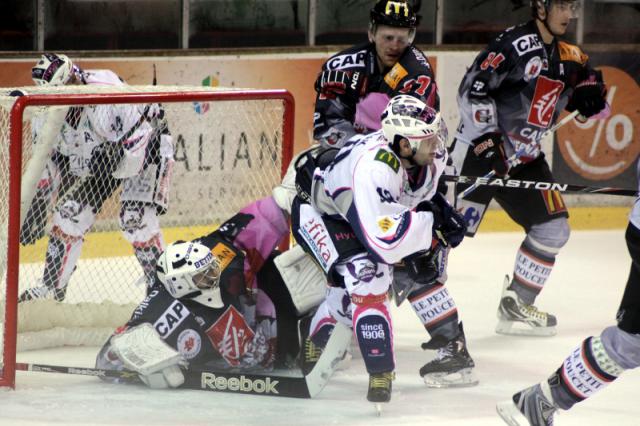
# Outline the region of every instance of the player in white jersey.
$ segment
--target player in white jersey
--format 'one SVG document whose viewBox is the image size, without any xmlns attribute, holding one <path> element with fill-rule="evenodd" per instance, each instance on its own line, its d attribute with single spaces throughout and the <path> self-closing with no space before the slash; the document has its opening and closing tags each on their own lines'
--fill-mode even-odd
<svg viewBox="0 0 640 426">
<path fill-rule="evenodd" d="M 158 218 L 168 208 L 168 189 L 173 161 L 173 143 L 162 108 L 157 104 L 135 105 L 125 104 L 70 107 L 68 111 L 55 148 L 41 177 L 36 194 L 25 219 L 20 236 L 21 244 L 31 244 L 44 235 L 48 210 L 53 200 L 57 200 L 54 208 L 42 282 L 26 290 L 20 297 L 20 301 L 52 297 L 59 301 L 65 298 L 68 283 L 80 254 L 85 234 L 89 231 L 104 202 L 121 186 L 119 224 L 124 236 L 131 244 L 149 285 L 153 282 L 157 257 L 163 251 L 164 245 Z M 120 86 L 126 84 L 111 70 L 83 70 L 71 62 L 67 56 L 48 53 L 32 68 L 32 78 L 36 84 L 53 86 L 72 85 Z M 40 128 L 37 117 L 33 122 L 34 142 L 38 142 Z"/>
<path fill-rule="evenodd" d="M 573 405 L 590 397 L 616 379 L 626 370 L 640 367 L 640 199 L 637 199 L 631 211 L 625 237 L 632 260 L 629 276 L 617 315 L 617 326 L 606 327 L 599 336 L 592 336 L 587 338 L 569 354 L 562 364 L 547 380 L 514 394 L 511 400 L 496 405 L 499 415 L 510 425 L 524 425 L 549 426 L 553 424 L 553 417 L 557 410 L 569 410 Z"/>
<path fill-rule="evenodd" d="M 294 202 L 292 222 L 296 239 L 317 261 L 327 275 L 332 286 L 325 306 L 334 319 L 353 327 L 370 377 L 368 400 L 375 402 L 389 402 L 395 364 L 393 349 L 393 330 L 387 295 L 393 278 L 393 264 L 404 260 L 412 277 L 418 281 L 432 271 L 433 252 L 438 245 L 458 246 L 466 230 L 461 216 L 440 196 L 435 196 L 438 179 L 443 172 L 447 156 L 444 146 L 446 128 L 437 111 L 411 96 L 401 95 L 392 99 L 382 115 L 382 130 L 365 136 L 357 135 L 348 141 L 326 168 L 315 170 L 308 198 L 309 204 L 304 202 L 305 194 Z M 420 174 L 412 176 L 406 171 L 419 168 Z"/>
<path fill-rule="evenodd" d="M 351 47 L 331 57 L 322 67 L 315 84 L 317 93 L 314 117 L 314 138 L 323 148 L 341 148 L 353 135 L 372 133 L 381 128 L 379 117 L 391 98 L 400 94 L 411 95 L 438 111 L 440 103 L 433 70 L 426 56 L 412 44 L 419 19 L 419 3 L 402 0 L 377 0 L 371 10 L 368 36 L 371 43 Z M 431 271 L 418 279 L 419 283 L 409 277 L 405 268 L 393 268 L 393 286 L 396 304 L 400 305 L 406 298 L 431 338 L 430 342 L 421 346 L 425 349 L 437 350 L 436 358 L 423 366 L 419 372 L 429 387 L 438 387 L 462 384 L 459 377 L 455 379 L 448 374 L 473 368 L 470 356 L 462 363 L 456 361 L 458 342 L 464 338 L 456 304 L 445 286 L 447 249 L 440 251 Z M 303 371 L 309 371 L 319 357 L 333 327 L 334 321 L 324 306 L 320 306 L 314 317 L 301 322 L 301 334 L 310 336 L 304 340 Z M 281 186 L 274 189 L 274 197 L 283 209 L 289 210 L 295 193 L 294 178 L 297 159 L 293 160 Z M 415 183 L 412 196 L 417 200 L 428 199 L 420 190 L 419 184 L 430 185 L 423 180 L 422 168 L 414 167 L 406 171 Z M 313 155 L 323 157 L 313 162 L 326 162 L 320 149 L 312 148 Z"/>
</svg>

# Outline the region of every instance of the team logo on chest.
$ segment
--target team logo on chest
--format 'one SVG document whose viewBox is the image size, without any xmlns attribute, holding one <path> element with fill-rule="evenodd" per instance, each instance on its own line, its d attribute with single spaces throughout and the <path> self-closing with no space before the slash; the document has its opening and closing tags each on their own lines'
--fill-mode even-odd
<svg viewBox="0 0 640 426">
<path fill-rule="evenodd" d="M 225 312 L 206 332 L 212 344 L 220 354 L 231 366 L 238 366 L 242 357 L 246 352 L 250 343 L 254 337 L 254 333 L 241 313 L 234 307 L 230 306 Z"/>
<path fill-rule="evenodd" d="M 541 57 L 535 56 L 528 61 L 525 67 L 523 79 L 527 82 L 539 76 L 540 73 L 543 68 L 543 63 Z"/>
<path fill-rule="evenodd" d="M 564 82 L 550 79 L 544 76 L 540 76 L 537 78 L 535 91 L 532 99 L 527 121 L 529 124 L 544 128 L 548 127 L 553 117 L 556 105 L 564 87 Z"/>
<path fill-rule="evenodd" d="M 191 329 L 187 329 L 182 331 L 179 335 L 177 339 L 177 346 L 178 350 L 183 356 L 187 360 L 193 359 L 197 356 L 201 349 L 201 337 L 195 330 Z"/>
</svg>

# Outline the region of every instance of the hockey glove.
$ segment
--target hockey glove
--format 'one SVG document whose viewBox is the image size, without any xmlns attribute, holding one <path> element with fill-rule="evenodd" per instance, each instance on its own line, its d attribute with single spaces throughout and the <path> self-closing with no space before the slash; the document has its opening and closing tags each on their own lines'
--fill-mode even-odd
<svg viewBox="0 0 640 426">
<path fill-rule="evenodd" d="M 107 142 L 95 147 L 92 152 L 89 164 L 89 168 L 92 176 L 111 175 L 115 172 L 124 156 L 124 148 L 120 143 L 112 142 Z"/>
<path fill-rule="evenodd" d="M 596 73 L 592 74 L 589 78 L 577 84 L 570 100 L 566 107 L 567 111 L 572 112 L 577 109 L 581 115 L 587 118 L 594 116 L 603 110 L 606 106 L 606 97 L 607 91 L 600 72 L 596 70 Z"/>
<path fill-rule="evenodd" d="M 361 96 L 363 96 L 366 89 L 365 79 L 362 73 L 357 71 L 352 73 L 339 70 L 325 70 L 319 74 L 315 83 L 315 89 L 317 93 L 329 99 L 334 99 L 338 96 L 345 99 L 350 103 L 356 104 Z"/>
<path fill-rule="evenodd" d="M 417 206 L 416 211 L 431 211 L 434 217 L 433 230 L 434 236 L 440 241 L 443 246 L 450 246 L 453 248 L 457 247 L 463 240 L 467 230 L 466 224 L 463 216 L 450 205 L 442 194 L 436 193 L 430 201 L 424 201 Z"/>
<path fill-rule="evenodd" d="M 417 252 L 403 259 L 404 264 L 409 278 L 419 284 L 427 285 L 429 284 L 433 284 L 439 275 L 439 272 L 437 262 L 437 256 L 440 249 L 440 244 L 436 243 L 435 247 L 429 250 Z"/>
<path fill-rule="evenodd" d="M 504 150 L 503 143 L 503 139 L 501 134 L 497 132 L 491 132 L 485 134 L 480 137 L 475 139 L 472 141 L 474 154 L 499 176 L 505 176 L 509 169 Z"/>
</svg>

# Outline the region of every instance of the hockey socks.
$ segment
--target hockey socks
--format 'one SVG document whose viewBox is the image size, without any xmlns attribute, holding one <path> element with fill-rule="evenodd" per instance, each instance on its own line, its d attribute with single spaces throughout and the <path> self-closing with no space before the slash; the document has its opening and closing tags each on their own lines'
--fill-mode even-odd
<svg viewBox="0 0 640 426">
<path fill-rule="evenodd" d="M 517 253 L 515 262 L 513 279 L 509 288 L 517 293 L 521 301 L 528 305 L 532 305 L 545 284 L 554 266 L 556 254 L 536 247 L 527 238 L 520 247 Z"/>
<path fill-rule="evenodd" d="M 621 366 L 612 359 L 607 352 L 600 337 L 589 337 L 566 358 L 562 365 L 548 380 L 554 402 L 559 408 L 567 410 L 575 404 L 591 396 L 616 379 L 624 370 Z"/>
<path fill-rule="evenodd" d="M 391 320 L 387 295 L 374 295 L 370 294 L 365 296 L 352 295 L 352 301 L 355 306 L 353 317 L 354 330 L 368 373 L 373 374 L 393 371 L 395 367 L 395 361 L 393 351 L 393 340 Z"/>
<path fill-rule="evenodd" d="M 452 339 L 458 335 L 458 311 L 455 302 L 444 285 L 437 282 L 435 284 L 423 286 L 413 291 L 408 298 L 414 311 L 426 329 L 430 336 L 442 335 L 448 339 Z"/>
</svg>

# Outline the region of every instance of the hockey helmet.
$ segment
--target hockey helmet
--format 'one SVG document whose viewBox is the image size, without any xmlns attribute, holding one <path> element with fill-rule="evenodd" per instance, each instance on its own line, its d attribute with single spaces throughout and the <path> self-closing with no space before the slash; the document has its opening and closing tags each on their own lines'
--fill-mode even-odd
<svg viewBox="0 0 640 426">
<path fill-rule="evenodd" d="M 560 4 L 561 6 L 570 8 L 573 13 L 573 17 L 576 18 L 579 10 L 579 4 L 578 0 L 531 0 L 530 3 L 534 19 L 538 19 L 538 7 L 543 6 L 547 14 L 552 4 Z M 546 21 L 546 19 L 542 21 Z"/>
<path fill-rule="evenodd" d="M 173 297 L 191 299 L 208 307 L 219 308 L 223 307 L 219 284 L 220 274 L 220 268 L 218 260 L 208 247 L 196 242 L 177 242 L 168 246 L 158 259 L 156 268 L 158 278 Z"/>
<path fill-rule="evenodd" d="M 435 136 L 437 140 L 437 151 L 439 152 L 445 149 L 448 134 L 446 125 L 440 113 L 417 98 L 407 95 L 399 95 L 391 99 L 381 117 L 381 123 L 384 136 L 394 152 L 399 155 L 399 143 L 402 138 L 407 139 L 415 155 L 422 141 Z"/>
<path fill-rule="evenodd" d="M 421 16 L 417 14 L 413 5 L 405 0 L 378 0 L 374 6 L 370 11 L 370 17 L 371 25 L 383 25 L 395 27 L 400 27 L 414 29 L 418 26 Z"/>
<path fill-rule="evenodd" d="M 38 62 L 32 69 L 32 78 L 36 85 L 46 86 L 44 85 L 57 86 L 64 85 L 69 82 L 74 71 L 74 66 L 71 60 L 66 55 L 50 53 L 45 53 Z"/>
</svg>

